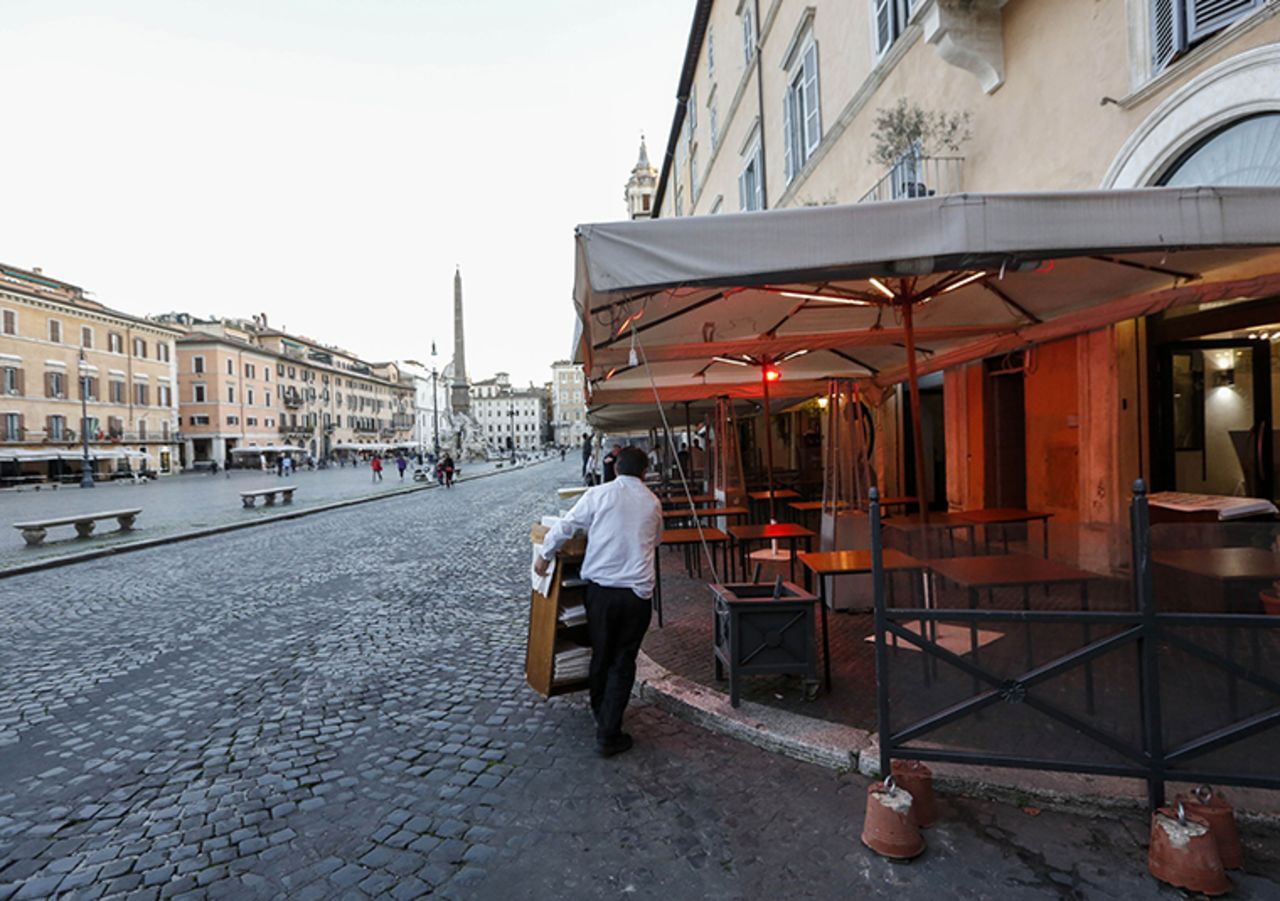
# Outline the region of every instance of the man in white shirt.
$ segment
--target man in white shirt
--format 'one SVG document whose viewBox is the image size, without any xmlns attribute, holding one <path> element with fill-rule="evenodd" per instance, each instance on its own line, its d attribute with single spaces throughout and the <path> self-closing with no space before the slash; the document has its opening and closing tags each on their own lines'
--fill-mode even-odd
<svg viewBox="0 0 1280 901">
<path fill-rule="evenodd" d="M 655 551 L 661 540 L 663 524 L 660 502 L 641 481 L 648 461 L 641 449 L 628 446 L 617 454 L 616 480 L 588 489 L 569 512 L 546 535 L 534 570 L 543 575 L 558 548 L 578 530 L 587 532 L 587 549 L 580 576 L 588 581 L 586 607 L 592 654 L 589 676 L 590 699 L 597 726 L 597 753 L 606 758 L 630 749 L 633 739 L 620 729 L 635 678 L 635 662 L 651 617 L 651 600 L 655 585 Z"/>
</svg>

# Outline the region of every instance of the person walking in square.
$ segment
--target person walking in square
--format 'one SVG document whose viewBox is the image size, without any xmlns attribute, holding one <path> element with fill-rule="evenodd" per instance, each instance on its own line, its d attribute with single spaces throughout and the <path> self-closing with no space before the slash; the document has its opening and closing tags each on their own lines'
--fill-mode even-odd
<svg viewBox="0 0 1280 901">
<path fill-rule="evenodd" d="M 371 457 L 371 467 L 372 471 L 371 482 L 380 482 L 383 480 L 382 471 L 382 462 L 380 457 L 376 454 Z"/>
<path fill-rule="evenodd" d="M 454 480 L 455 464 L 451 455 L 446 454 L 442 461 L 445 483 L 445 488 L 451 488 Z"/>
<path fill-rule="evenodd" d="M 407 464 L 407 458 L 401 455 L 397 455 L 396 460 L 396 464 L 399 474 L 399 479 L 403 482 Z"/>
<path fill-rule="evenodd" d="M 587 584 L 586 610 L 592 653 L 588 679 L 591 705 L 596 722 L 596 752 L 607 758 L 632 748 L 633 738 L 622 730 L 623 718 L 635 680 L 637 656 L 650 621 L 655 580 L 655 552 L 661 540 L 663 523 L 659 501 L 641 481 L 648 463 L 645 453 L 638 448 L 628 446 L 617 455 L 615 480 L 587 490 L 565 517 L 553 525 L 545 537 L 534 567 L 539 576 L 545 575 L 558 548 L 581 529 L 587 533 L 587 551 L 580 571 Z"/>
</svg>

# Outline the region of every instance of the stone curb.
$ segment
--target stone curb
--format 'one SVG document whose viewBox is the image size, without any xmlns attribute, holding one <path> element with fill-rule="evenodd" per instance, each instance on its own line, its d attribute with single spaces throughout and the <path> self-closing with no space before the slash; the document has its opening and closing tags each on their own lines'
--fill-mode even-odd
<svg viewBox="0 0 1280 901">
<path fill-rule="evenodd" d="M 65 555 L 0 569 L 0 579 L 37 572 L 113 556 L 284 521 L 294 520 L 315 514 L 407 495 L 440 487 L 433 483 L 393 490 L 384 493 L 337 501 L 244 522 L 229 523 Z M 459 483 L 482 479 L 516 471 L 551 461 L 540 460 L 515 469 L 498 469 L 477 475 L 458 479 Z"/>
<path fill-rule="evenodd" d="M 636 695 L 676 716 L 707 729 L 772 752 L 839 771 L 856 770 L 866 778 L 879 778 L 879 746 L 876 734 L 746 701 L 733 709 L 727 695 L 669 671 L 642 652 L 637 661 Z M 1103 810 L 1142 809 L 1146 804 L 1145 795 L 1126 780 L 1044 771 L 1025 773 L 1018 784 L 993 780 L 993 772 L 982 768 L 930 763 L 936 786 L 954 794 L 1021 806 L 1034 802 L 1047 808 L 1096 816 Z M 1280 816 L 1270 811 L 1250 811 L 1237 801 L 1236 816 L 1240 820 L 1280 825 Z"/>
<path fill-rule="evenodd" d="M 860 751 L 871 745 L 871 736 L 864 731 L 745 701 L 737 708 L 732 707 L 726 694 L 711 689 L 669 671 L 642 652 L 638 658 L 636 691 L 642 699 L 690 722 L 772 752 L 841 771 L 857 769 Z"/>
</svg>

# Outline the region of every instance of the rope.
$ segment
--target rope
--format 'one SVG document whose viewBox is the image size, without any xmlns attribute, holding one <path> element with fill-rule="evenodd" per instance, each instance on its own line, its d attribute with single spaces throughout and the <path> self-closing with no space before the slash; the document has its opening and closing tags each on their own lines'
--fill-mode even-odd
<svg viewBox="0 0 1280 901">
<path fill-rule="evenodd" d="M 650 384 L 667 439 L 668 445 L 676 462 L 681 485 L 686 497 L 694 526 L 698 533 L 700 545 L 715 583 L 720 583 L 720 576 L 716 568 L 715 561 L 705 537 L 698 511 L 693 501 L 689 483 L 675 447 L 674 438 L 651 370 L 643 347 L 633 322 L 631 326 L 632 334 L 632 344 L 638 353 L 640 360 Z M 692 457 L 692 447 L 689 453 Z"/>
</svg>

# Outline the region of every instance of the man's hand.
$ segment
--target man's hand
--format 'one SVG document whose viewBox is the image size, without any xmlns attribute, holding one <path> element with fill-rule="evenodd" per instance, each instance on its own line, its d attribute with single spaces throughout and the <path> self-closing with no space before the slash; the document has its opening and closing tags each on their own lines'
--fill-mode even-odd
<svg viewBox="0 0 1280 901">
<path fill-rule="evenodd" d="M 546 576 L 549 566 L 549 562 L 545 557 L 538 556 L 534 564 L 534 572 L 540 577 Z"/>
</svg>

